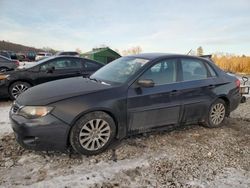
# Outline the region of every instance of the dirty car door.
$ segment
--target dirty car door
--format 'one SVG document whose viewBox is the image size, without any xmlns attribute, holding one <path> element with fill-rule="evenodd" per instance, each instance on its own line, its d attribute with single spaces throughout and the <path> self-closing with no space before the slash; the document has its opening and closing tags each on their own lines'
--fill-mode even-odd
<svg viewBox="0 0 250 188">
<path fill-rule="evenodd" d="M 175 87 L 177 76 L 177 59 L 166 59 L 156 63 L 146 71 L 143 74 L 138 80 L 152 79 L 156 86 L 150 87 L 140 87 L 137 85 L 137 81 L 129 88 L 127 102 L 129 131 L 136 131 L 143 132 L 148 129 L 159 127 L 165 125 L 178 123 L 179 119 L 180 107 L 180 102 L 176 96 Z"/>
</svg>

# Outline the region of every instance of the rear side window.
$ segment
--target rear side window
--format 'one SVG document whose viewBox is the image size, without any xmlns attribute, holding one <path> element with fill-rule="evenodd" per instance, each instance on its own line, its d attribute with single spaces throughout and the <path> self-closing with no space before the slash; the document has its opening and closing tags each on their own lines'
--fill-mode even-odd
<svg viewBox="0 0 250 188">
<path fill-rule="evenodd" d="M 84 65 L 85 70 L 90 71 L 94 71 L 100 68 L 101 66 L 98 64 L 93 62 L 87 61 L 86 62 L 85 60 Z"/>
<path fill-rule="evenodd" d="M 208 64 L 207 65 L 207 66 L 211 76 L 214 77 L 218 76 L 217 75 L 212 67 Z"/>
<path fill-rule="evenodd" d="M 49 68 L 49 67 L 53 67 L 56 69 L 54 70 L 70 69 L 79 69 L 81 68 L 81 64 L 79 59 L 56 59 L 44 64 L 41 66 L 41 70 L 45 70 Z"/>
<path fill-rule="evenodd" d="M 208 73 L 206 68 L 203 62 L 199 60 L 195 59 L 181 59 L 181 63 L 183 76 L 183 81 L 199 80 L 208 78 Z"/>
</svg>

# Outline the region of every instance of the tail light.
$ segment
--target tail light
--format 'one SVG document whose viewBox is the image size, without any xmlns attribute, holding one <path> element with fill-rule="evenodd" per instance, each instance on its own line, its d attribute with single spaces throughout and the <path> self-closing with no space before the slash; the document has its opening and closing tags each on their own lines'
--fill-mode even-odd
<svg viewBox="0 0 250 188">
<path fill-rule="evenodd" d="M 236 86 L 239 90 L 240 88 L 240 84 L 241 84 L 239 79 L 238 78 L 235 82 L 236 84 Z"/>
</svg>

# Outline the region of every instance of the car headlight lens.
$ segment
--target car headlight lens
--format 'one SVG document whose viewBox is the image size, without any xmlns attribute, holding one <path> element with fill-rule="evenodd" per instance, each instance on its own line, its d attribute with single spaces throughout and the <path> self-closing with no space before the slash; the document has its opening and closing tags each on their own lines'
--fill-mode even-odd
<svg viewBox="0 0 250 188">
<path fill-rule="evenodd" d="M 8 78 L 9 76 L 10 75 L 0 74 L 0 80 L 4 80 Z"/>
<path fill-rule="evenodd" d="M 21 108 L 18 113 L 20 115 L 24 117 L 29 119 L 33 119 L 43 117 L 50 113 L 53 109 L 53 107 L 41 106 L 26 106 L 22 108 Z"/>
</svg>

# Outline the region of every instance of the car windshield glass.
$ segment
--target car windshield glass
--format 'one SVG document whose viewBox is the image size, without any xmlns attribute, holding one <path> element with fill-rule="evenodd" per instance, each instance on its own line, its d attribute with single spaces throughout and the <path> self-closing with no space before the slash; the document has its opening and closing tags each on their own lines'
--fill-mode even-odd
<svg viewBox="0 0 250 188">
<path fill-rule="evenodd" d="M 140 58 L 132 57 L 122 57 L 108 64 L 102 68 L 100 69 L 91 76 L 90 79 L 93 79 L 111 83 L 116 83 L 120 84 L 124 83 L 130 79 L 136 72 L 148 62 L 149 62 L 149 60 Z"/>
</svg>

